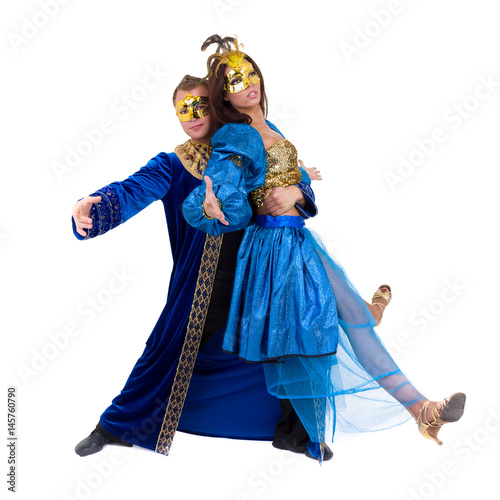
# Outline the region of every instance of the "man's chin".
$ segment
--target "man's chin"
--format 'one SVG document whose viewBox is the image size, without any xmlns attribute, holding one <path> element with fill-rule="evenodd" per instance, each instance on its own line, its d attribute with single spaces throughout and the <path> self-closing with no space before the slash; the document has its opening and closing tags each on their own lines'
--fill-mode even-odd
<svg viewBox="0 0 500 500">
<path fill-rule="evenodd" d="M 209 143 L 210 141 L 208 137 L 204 134 L 189 134 L 190 138 L 195 141 L 200 143 L 207 142 Z"/>
</svg>

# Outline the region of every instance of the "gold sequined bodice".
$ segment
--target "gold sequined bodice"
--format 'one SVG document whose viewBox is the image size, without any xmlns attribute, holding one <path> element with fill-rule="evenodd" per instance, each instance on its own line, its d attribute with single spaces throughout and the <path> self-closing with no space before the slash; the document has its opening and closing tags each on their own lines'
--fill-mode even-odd
<svg viewBox="0 0 500 500">
<path fill-rule="evenodd" d="M 285 139 L 274 144 L 266 151 L 267 162 L 266 177 L 264 185 L 254 190 L 249 194 L 256 207 L 262 207 L 264 202 L 265 194 L 266 190 L 277 186 L 286 187 L 300 182 L 302 176 L 298 164 L 297 153 L 296 149 L 292 143 Z"/>
</svg>

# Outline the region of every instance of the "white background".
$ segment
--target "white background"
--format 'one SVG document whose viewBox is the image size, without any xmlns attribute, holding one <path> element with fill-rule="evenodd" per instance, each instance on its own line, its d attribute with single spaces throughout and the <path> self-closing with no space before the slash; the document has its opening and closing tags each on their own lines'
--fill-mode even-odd
<svg viewBox="0 0 500 500">
<path fill-rule="evenodd" d="M 227 500 L 294 498 L 331 498 L 384 500 L 470 498 L 480 489 L 497 495 L 500 400 L 494 384 L 498 328 L 492 314 L 498 308 L 498 193 L 500 89 L 498 3 L 494 0 L 421 0 L 293 1 L 231 0 L 187 2 L 103 0 L 46 1 L 28 0 L 1 6 L 1 84 L 2 146 L 0 234 L 3 389 L 18 387 L 17 498 L 65 499 L 172 498 Z M 464 420 L 442 430 L 443 448 L 421 438 L 414 423 L 373 435 L 335 439 L 333 460 L 321 466 L 303 457 L 279 452 L 268 443 L 202 438 L 178 433 L 168 458 L 140 448 L 108 447 L 99 454 L 81 459 L 72 448 L 94 428 L 99 416 L 122 387 L 162 309 L 166 297 L 171 261 L 162 206 L 158 202 L 119 228 L 95 240 L 80 242 L 71 234 L 70 217 L 73 202 L 104 185 L 127 177 L 160 151 L 169 152 L 185 139 L 170 102 L 173 88 L 185 73 L 204 75 L 206 55 L 198 47 L 212 33 L 238 36 L 265 75 L 272 119 L 295 145 L 306 164 L 320 166 L 324 180 L 314 186 L 321 215 L 309 225 L 318 231 L 366 299 L 382 282 L 392 284 L 394 298 L 378 331 L 403 369 L 427 397 L 439 399 L 458 389 L 469 394 Z M 65 163 L 69 148 L 77 148 L 105 118 L 110 129 L 79 163 L 58 176 L 53 165 Z M 397 174 L 402 157 L 417 162 L 391 190 L 386 172 Z M 127 277 L 122 290 L 111 295 L 106 290 L 115 272 Z M 93 296 L 107 301 L 95 315 L 83 314 Z M 429 142 L 434 134 L 441 134 L 441 143 L 428 146 L 428 154 L 418 153 L 417 141 Z M 156 88 L 139 89 L 148 72 L 155 70 L 158 78 Z M 3 445 L 2 468 L 6 473 L 8 449 Z M 136 96 L 130 105 L 123 105 L 123 95 Z M 66 339 L 59 349 L 53 339 Z"/>
</svg>

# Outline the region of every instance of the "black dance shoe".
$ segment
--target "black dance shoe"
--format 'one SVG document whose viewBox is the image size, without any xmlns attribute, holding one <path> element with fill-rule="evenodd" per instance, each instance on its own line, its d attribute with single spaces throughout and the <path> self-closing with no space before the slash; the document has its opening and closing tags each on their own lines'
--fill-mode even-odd
<svg viewBox="0 0 500 500">
<path fill-rule="evenodd" d="M 307 450 L 307 446 L 309 439 L 300 441 L 302 442 L 297 443 L 295 439 L 292 441 L 286 439 L 282 439 L 275 437 L 272 443 L 272 446 L 278 449 L 283 450 L 289 451 L 294 453 L 303 454 Z"/>
<path fill-rule="evenodd" d="M 309 458 L 316 460 L 320 460 L 311 454 L 307 448 L 307 442 L 302 441 L 299 445 L 295 442 L 291 443 L 286 440 L 278 440 L 276 437 L 272 443 L 275 448 L 288 451 L 295 453 L 301 454 L 305 454 Z M 323 461 L 327 461 L 333 459 L 333 453 L 331 449 L 323 442 L 324 452 Z"/>
<path fill-rule="evenodd" d="M 80 456 L 84 457 L 101 451 L 106 444 L 113 444 L 131 447 L 133 444 L 119 438 L 105 430 L 99 422 L 94 430 L 91 434 L 76 445 L 75 452 Z"/>
<path fill-rule="evenodd" d="M 328 461 L 332 459 L 334 454 L 333 453 L 329 446 L 324 443 L 323 444 L 323 448 L 324 452 L 322 461 Z M 314 456 L 310 453 L 308 449 L 306 449 L 305 454 L 308 458 L 310 458 L 314 460 L 319 460 L 319 458 Z"/>
</svg>

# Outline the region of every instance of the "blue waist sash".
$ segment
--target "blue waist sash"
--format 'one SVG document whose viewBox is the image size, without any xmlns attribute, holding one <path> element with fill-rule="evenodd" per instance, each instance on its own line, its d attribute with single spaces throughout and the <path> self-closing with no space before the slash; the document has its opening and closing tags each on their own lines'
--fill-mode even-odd
<svg viewBox="0 0 500 500">
<path fill-rule="evenodd" d="M 262 227 L 269 228 L 290 227 L 297 228 L 301 228 L 305 226 L 305 220 L 300 216 L 287 215 L 274 217 L 266 215 L 255 215 L 255 223 Z"/>
</svg>

